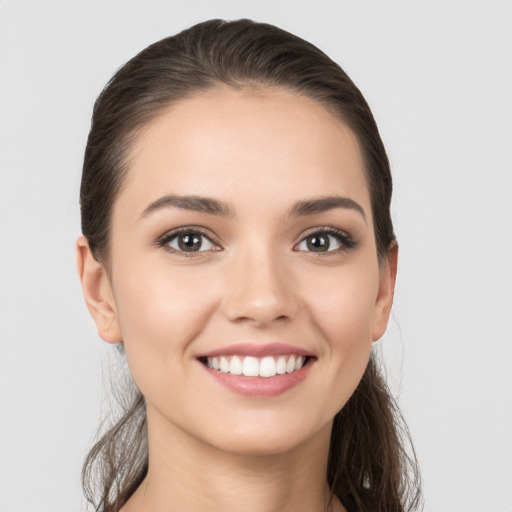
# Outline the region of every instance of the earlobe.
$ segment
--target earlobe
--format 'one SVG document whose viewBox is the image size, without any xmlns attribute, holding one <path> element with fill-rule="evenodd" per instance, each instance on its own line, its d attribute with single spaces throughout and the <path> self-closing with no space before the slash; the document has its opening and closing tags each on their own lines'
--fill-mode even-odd
<svg viewBox="0 0 512 512">
<path fill-rule="evenodd" d="M 109 343 L 121 343 L 122 337 L 117 315 L 116 307 L 110 282 L 104 266 L 94 258 L 87 240 L 83 235 L 78 238 L 76 245 L 77 268 L 82 287 L 83 292 L 87 307 L 96 325 L 100 337 L 105 341 Z"/>
<path fill-rule="evenodd" d="M 372 335 L 372 341 L 376 341 L 382 337 L 386 330 L 392 306 L 397 272 L 398 248 L 398 244 L 394 242 L 390 245 L 387 256 L 383 260 L 380 266 L 379 289 L 375 307 Z"/>
</svg>

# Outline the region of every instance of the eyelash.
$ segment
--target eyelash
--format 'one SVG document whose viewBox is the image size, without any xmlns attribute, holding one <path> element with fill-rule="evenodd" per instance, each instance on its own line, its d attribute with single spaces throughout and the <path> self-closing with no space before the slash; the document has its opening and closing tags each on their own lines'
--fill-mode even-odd
<svg viewBox="0 0 512 512">
<path fill-rule="evenodd" d="M 355 248 L 357 244 L 356 240 L 351 235 L 344 231 L 333 227 L 326 226 L 315 228 L 303 237 L 297 246 L 303 243 L 309 238 L 316 236 L 330 236 L 336 239 L 340 245 L 340 247 L 332 250 L 316 252 L 314 251 L 305 251 L 322 257 L 341 253 Z"/>
<path fill-rule="evenodd" d="M 166 233 L 157 240 L 157 245 L 173 253 L 177 253 L 186 257 L 196 257 L 201 255 L 201 253 L 210 252 L 208 251 L 190 251 L 190 252 L 178 250 L 171 247 L 168 244 L 183 234 L 202 237 L 208 240 L 214 247 L 218 246 L 206 232 L 197 227 L 182 227 Z M 219 248 L 214 250 L 220 250 Z"/>
<path fill-rule="evenodd" d="M 356 247 L 357 243 L 351 235 L 344 231 L 336 228 L 326 226 L 316 228 L 301 238 L 301 240 L 293 248 L 297 247 L 308 239 L 314 236 L 330 236 L 335 238 L 339 242 L 340 247 L 332 250 L 322 251 L 296 251 L 299 252 L 309 252 L 321 256 L 326 256 L 336 254 L 350 250 Z M 205 231 L 197 227 L 182 227 L 166 233 L 157 240 L 156 245 L 165 249 L 173 253 L 177 253 L 186 257 L 195 257 L 212 250 L 194 251 L 183 251 L 170 247 L 168 244 L 178 237 L 183 234 L 202 237 L 206 238 L 214 247 L 219 247 Z M 213 251 L 223 250 L 218 248 Z"/>
</svg>

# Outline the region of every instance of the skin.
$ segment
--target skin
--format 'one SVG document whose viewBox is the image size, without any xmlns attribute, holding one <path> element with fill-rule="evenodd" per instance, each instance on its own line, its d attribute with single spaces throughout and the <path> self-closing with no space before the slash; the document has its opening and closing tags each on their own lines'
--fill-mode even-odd
<svg viewBox="0 0 512 512">
<path fill-rule="evenodd" d="M 92 257 L 85 237 L 77 242 L 78 266 L 86 300 L 101 337 L 110 344 L 123 341 L 130 370 L 147 403 L 150 466 L 147 478 L 125 506 L 122 511 L 240 511 L 252 512 L 345 510 L 330 494 L 325 478 L 332 420 L 354 391 L 366 367 L 372 343 L 384 334 L 391 309 L 396 271 L 396 246 L 379 262 L 375 242 L 370 199 L 359 144 L 349 128 L 315 101 L 281 89 L 243 90 L 220 89 L 178 103 L 143 128 L 131 153 L 129 174 L 113 207 L 109 271 Z M 259 344 L 282 342 L 307 350 L 315 356 L 304 381 L 275 397 L 242 396 L 216 382 L 197 359 L 198 355 L 241 341 Z M 145 215 L 147 207 L 166 194 L 204 196 L 224 202 L 232 216 L 215 215 L 174 207 L 157 208 Z M 170 230 L 188 226 L 200 227 L 212 242 L 202 238 L 204 250 L 188 255 L 178 250 L 176 239 L 166 246 L 158 242 Z M 296 202 L 338 195 L 356 202 L 362 209 L 339 207 L 306 215 L 289 215 Z M 307 237 L 329 227 L 348 233 L 355 245 L 350 248 L 334 236 L 329 239 L 332 250 L 317 253 L 307 246 Z"/>
</svg>

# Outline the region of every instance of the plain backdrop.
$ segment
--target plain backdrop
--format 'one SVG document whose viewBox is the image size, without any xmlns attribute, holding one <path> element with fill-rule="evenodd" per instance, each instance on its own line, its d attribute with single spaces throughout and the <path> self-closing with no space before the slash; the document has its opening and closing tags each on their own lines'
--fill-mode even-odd
<svg viewBox="0 0 512 512">
<path fill-rule="evenodd" d="M 512 135 L 512 2 L 501 0 L 388 1 L 384 0 L 288 1 L 277 0 L 99 1 L 0 1 L 0 512 L 71 512 L 85 509 L 79 486 L 81 464 L 99 421 L 106 353 L 113 349 L 100 341 L 84 305 L 75 269 L 74 241 L 80 232 L 78 198 L 81 163 L 94 99 L 115 70 L 146 45 L 200 21 L 215 17 L 233 19 L 244 17 L 274 23 L 313 42 L 342 65 L 362 91 L 373 109 L 391 160 L 395 183 L 393 211 L 400 248 L 400 263 L 393 322 L 379 346 L 385 357 L 390 383 L 399 400 L 412 433 L 423 472 L 426 512 L 512 512 Z"/>
</svg>

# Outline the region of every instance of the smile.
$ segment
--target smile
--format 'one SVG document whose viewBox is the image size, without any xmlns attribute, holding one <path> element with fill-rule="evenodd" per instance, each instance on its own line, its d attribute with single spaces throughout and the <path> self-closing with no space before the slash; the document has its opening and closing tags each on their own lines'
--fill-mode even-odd
<svg viewBox="0 0 512 512">
<path fill-rule="evenodd" d="M 306 362 L 306 357 L 299 355 L 281 355 L 260 357 L 235 355 L 231 356 L 227 356 L 208 357 L 203 360 L 207 367 L 223 373 L 228 373 L 232 375 L 242 375 L 246 377 L 260 377 L 269 378 L 278 375 L 290 374 L 301 369 Z"/>
<path fill-rule="evenodd" d="M 306 349 L 283 343 L 258 344 L 254 343 L 237 343 L 195 356 L 212 379 L 218 383 L 239 395 L 256 398 L 268 398 L 277 396 L 297 386 L 306 378 L 317 359 L 316 355 Z"/>
</svg>

